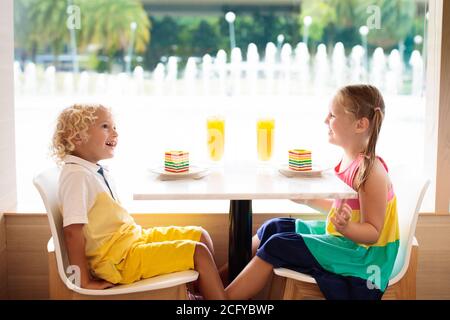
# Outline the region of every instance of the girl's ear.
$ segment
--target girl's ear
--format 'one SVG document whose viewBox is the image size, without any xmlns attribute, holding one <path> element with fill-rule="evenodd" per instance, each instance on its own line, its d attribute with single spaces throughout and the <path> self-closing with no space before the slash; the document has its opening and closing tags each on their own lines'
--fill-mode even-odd
<svg viewBox="0 0 450 320">
<path fill-rule="evenodd" d="M 357 120 L 356 127 L 357 133 L 361 133 L 367 131 L 370 125 L 370 123 L 368 119 L 369 118 L 363 117 L 362 118 Z"/>
</svg>

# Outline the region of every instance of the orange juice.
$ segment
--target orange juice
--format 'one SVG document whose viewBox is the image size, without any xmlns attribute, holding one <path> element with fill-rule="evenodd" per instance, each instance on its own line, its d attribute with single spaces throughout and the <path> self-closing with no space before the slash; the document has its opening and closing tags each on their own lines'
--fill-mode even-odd
<svg viewBox="0 0 450 320">
<path fill-rule="evenodd" d="M 271 158 L 273 150 L 274 136 L 274 132 L 275 120 L 271 118 L 267 118 L 265 119 L 259 119 L 257 122 L 257 145 L 258 159 L 262 161 L 267 161 Z"/>
<path fill-rule="evenodd" d="M 224 140 L 225 120 L 220 117 L 209 117 L 207 120 L 207 138 L 208 150 L 211 160 L 216 161 L 220 161 L 223 156 L 224 152 Z"/>
</svg>

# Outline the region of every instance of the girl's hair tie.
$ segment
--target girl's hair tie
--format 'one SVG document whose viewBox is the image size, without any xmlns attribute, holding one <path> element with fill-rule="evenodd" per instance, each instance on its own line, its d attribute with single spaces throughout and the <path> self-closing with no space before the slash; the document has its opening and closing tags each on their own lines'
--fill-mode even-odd
<svg viewBox="0 0 450 320">
<path fill-rule="evenodd" d="M 381 108 L 380 107 L 376 107 L 375 109 L 374 107 L 374 112 L 380 111 L 381 113 Z"/>
</svg>

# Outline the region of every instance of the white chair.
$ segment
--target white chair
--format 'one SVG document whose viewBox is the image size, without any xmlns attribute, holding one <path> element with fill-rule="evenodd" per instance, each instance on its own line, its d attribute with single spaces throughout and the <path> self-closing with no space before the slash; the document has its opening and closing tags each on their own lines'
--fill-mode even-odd
<svg viewBox="0 0 450 320">
<path fill-rule="evenodd" d="M 424 178 L 408 176 L 405 174 L 391 174 L 391 178 L 397 198 L 398 214 L 400 233 L 400 245 L 392 273 L 386 290 L 382 299 L 386 300 L 393 299 L 416 299 L 416 275 L 418 259 L 418 245 L 415 234 L 419 211 L 426 191 L 429 185 L 430 181 Z M 319 288 L 314 278 L 308 275 L 284 268 L 275 268 L 270 294 L 270 298 L 287 300 L 298 299 L 323 299 L 324 297 Z"/>
<path fill-rule="evenodd" d="M 33 183 L 40 193 L 46 209 L 52 236 L 49 241 L 47 246 L 49 261 L 49 294 L 51 299 L 187 299 L 186 283 L 195 281 L 198 277 L 198 272 L 191 270 L 162 275 L 146 279 L 127 285 L 118 285 L 108 289 L 100 290 L 85 289 L 75 285 L 70 279 L 70 271 L 68 277 L 66 273 L 69 263 L 64 240 L 62 217 L 58 204 L 58 184 L 59 172 L 58 168 L 52 168 L 44 171 L 38 175 L 33 179 Z"/>
</svg>

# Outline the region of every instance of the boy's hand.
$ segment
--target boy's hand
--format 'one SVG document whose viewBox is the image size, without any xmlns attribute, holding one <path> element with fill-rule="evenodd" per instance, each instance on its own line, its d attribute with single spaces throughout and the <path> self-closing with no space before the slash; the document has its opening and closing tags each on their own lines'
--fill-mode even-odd
<svg viewBox="0 0 450 320">
<path fill-rule="evenodd" d="M 91 279 L 86 283 L 81 285 L 81 287 L 86 289 L 101 290 L 113 287 L 115 285 L 111 283 L 104 280 L 95 280 Z"/>
<path fill-rule="evenodd" d="M 336 211 L 333 217 L 330 219 L 336 230 L 337 231 L 341 233 L 346 229 L 350 220 L 352 215 L 352 211 L 351 207 L 347 204 L 345 200 L 344 200 Z"/>
</svg>

